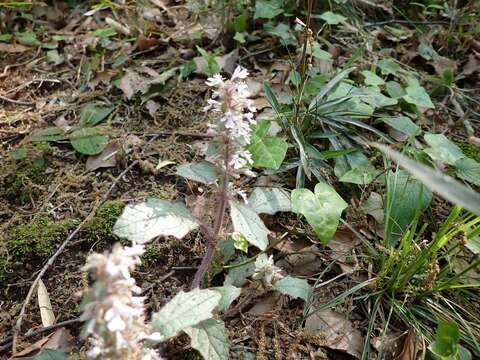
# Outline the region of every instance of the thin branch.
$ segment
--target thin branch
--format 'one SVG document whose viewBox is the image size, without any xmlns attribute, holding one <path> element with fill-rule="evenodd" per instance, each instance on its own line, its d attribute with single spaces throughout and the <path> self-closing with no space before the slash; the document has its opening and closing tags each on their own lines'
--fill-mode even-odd
<svg viewBox="0 0 480 360">
<path fill-rule="evenodd" d="M 382 26 L 392 24 L 404 24 L 409 25 L 407 24 L 416 25 L 448 25 L 451 23 L 448 21 L 439 20 L 427 21 L 415 21 L 411 20 L 393 19 L 392 19 L 384 21 L 367 23 L 363 26 L 367 27 Z"/>
<path fill-rule="evenodd" d="M 23 339 L 27 339 L 48 331 L 62 327 L 81 322 L 80 318 L 74 318 L 76 319 L 72 319 L 57 323 L 50 326 L 44 327 L 41 328 L 35 331 L 29 332 L 26 333 L 23 337 Z M 0 347 L 0 353 L 8 349 L 9 349 L 12 344 L 13 336 L 9 336 L 4 340 L 0 342 L 1 346 Z"/>
</svg>

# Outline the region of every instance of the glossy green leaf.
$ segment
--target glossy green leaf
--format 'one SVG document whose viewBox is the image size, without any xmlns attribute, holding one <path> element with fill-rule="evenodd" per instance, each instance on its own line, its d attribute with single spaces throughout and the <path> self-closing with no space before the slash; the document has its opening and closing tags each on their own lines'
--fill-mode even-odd
<svg viewBox="0 0 480 360">
<path fill-rule="evenodd" d="M 95 155 L 101 153 L 107 145 L 109 137 L 107 135 L 103 135 L 95 128 L 82 128 L 72 132 L 69 136 L 70 141 L 75 150 L 83 154 L 90 155 Z"/>
<path fill-rule="evenodd" d="M 271 125 L 271 122 L 264 120 L 253 127 L 250 143 L 247 148 L 247 149 L 252 155 L 255 167 L 262 168 L 278 169 L 281 165 L 285 157 L 288 147 L 287 142 L 281 138 L 268 136 L 267 132 Z"/>
<path fill-rule="evenodd" d="M 209 319 L 213 316 L 212 312 L 218 305 L 222 297 L 217 291 L 196 288 L 188 292 L 181 291 L 158 312 L 152 315 L 151 328 L 153 332 L 159 332 L 163 341 L 176 335 L 181 331 L 185 331 L 189 327 L 194 326 L 205 320 Z"/>
<path fill-rule="evenodd" d="M 180 239 L 186 235 L 192 230 L 197 228 L 198 224 L 183 203 L 166 201 L 154 198 L 150 198 L 144 202 L 126 206 L 122 214 L 118 219 L 114 226 L 113 231 L 115 235 L 137 243 L 144 243 L 149 241 L 158 236 L 173 236 Z"/>
<path fill-rule="evenodd" d="M 269 231 L 265 226 L 263 222 L 255 211 L 248 206 L 231 200 L 230 205 L 230 213 L 233 225 L 234 231 L 240 232 L 249 242 L 251 244 L 257 247 L 261 250 L 265 250 L 268 245 L 268 235 Z"/>
<path fill-rule="evenodd" d="M 314 193 L 307 189 L 295 189 L 292 193 L 292 211 L 303 215 L 314 230 L 316 234 L 323 243 L 327 243 L 333 236 L 338 226 L 340 217 L 342 212 L 348 205 L 332 187 L 325 183 L 318 183 L 315 187 Z"/>
<path fill-rule="evenodd" d="M 389 81 L 387 82 L 386 83 L 386 90 L 389 96 L 392 98 L 396 99 L 401 98 L 407 94 L 401 85 L 401 84 L 395 81 Z"/>
</svg>

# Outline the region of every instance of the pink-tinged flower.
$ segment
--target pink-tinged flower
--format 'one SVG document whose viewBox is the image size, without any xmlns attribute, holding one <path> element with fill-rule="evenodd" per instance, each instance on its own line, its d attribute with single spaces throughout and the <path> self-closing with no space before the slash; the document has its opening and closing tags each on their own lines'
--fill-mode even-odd
<svg viewBox="0 0 480 360">
<path fill-rule="evenodd" d="M 94 254 L 88 257 L 84 269 L 93 271 L 97 280 L 89 292 L 83 305 L 83 313 L 81 318 L 85 321 L 83 335 L 90 337 L 91 348 L 87 354 L 90 359 L 129 359 L 134 360 L 161 359 L 156 352 L 143 346 L 143 340 L 149 336 L 144 314 L 144 297 L 138 296 L 142 291 L 136 284 L 130 273 L 140 261 L 140 257 L 144 251 L 143 245 L 134 245 L 130 247 L 123 247 L 116 245 L 110 254 Z"/>
<path fill-rule="evenodd" d="M 254 113 L 256 110 L 250 97 L 250 93 L 246 84 L 243 80 L 247 78 L 248 74 L 247 70 L 241 67 L 237 67 L 229 80 L 225 80 L 218 74 L 208 78 L 206 84 L 215 88 L 211 99 L 208 100 L 208 105 L 203 109 L 217 113 L 221 112 L 223 113 L 214 124 L 209 124 L 209 133 L 216 135 L 224 134 L 231 139 L 231 150 L 229 156 L 229 164 L 236 170 L 246 169 L 253 163 L 251 154 L 244 148 L 250 143 L 251 137 L 251 125 L 256 124 Z M 215 162 L 221 164 L 222 162 L 220 158 L 213 158 Z"/>
</svg>

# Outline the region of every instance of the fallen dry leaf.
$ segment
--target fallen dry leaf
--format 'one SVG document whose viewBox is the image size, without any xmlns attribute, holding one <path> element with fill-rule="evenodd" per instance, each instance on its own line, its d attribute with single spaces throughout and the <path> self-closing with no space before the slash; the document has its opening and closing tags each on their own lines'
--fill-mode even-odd
<svg viewBox="0 0 480 360">
<path fill-rule="evenodd" d="M 37 291 L 37 295 L 40 312 L 42 323 L 44 327 L 50 326 L 55 323 L 55 316 L 53 312 L 51 303 L 49 295 L 45 285 L 40 278 L 38 285 Z"/>
<path fill-rule="evenodd" d="M 29 346 L 25 349 L 17 353 L 12 359 L 23 358 L 29 356 L 33 356 L 39 353 L 43 349 L 49 349 L 61 351 L 67 353 L 71 351 L 74 341 L 74 339 L 69 330 L 63 327 L 58 329 L 54 332 L 46 336 L 33 344 Z"/>
<path fill-rule="evenodd" d="M 255 304 L 246 314 L 257 316 L 263 316 L 269 313 L 277 308 L 280 303 L 281 299 L 281 294 L 277 292 L 271 292 L 266 295 L 260 299 Z"/>
<path fill-rule="evenodd" d="M 417 351 L 416 340 L 416 336 L 414 330 L 410 330 L 407 335 L 404 342 L 403 349 L 401 353 L 398 357 L 395 358 L 395 360 L 415 360 L 416 358 Z"/>
<path fill-rule="evenodd" d="M 111 140 L 107 145 L 101 153 L 97 155 L 93 155 L 88 157 L 86 163 L 86 169 L 90 171 L 94 171 L 99 168 L 115 167 L 117 163 L 117 154 L 122 150 L 122 146 L 119 140 Z"/>
<path fill-rule="evenodd" d="M 360 359 L 362 352 L 364 339 L 359 330 L 354 328 L 351 322 L 343 316 L 343 315 L 328 309 L 323 311 L 317 312 L 307 318 L 305 325 L 305 329 L 314 333 L 320 334 L 325 338 L 327 347 L 336 350 L 340 350 Z M 313 307 L 312 311 L 316 310 Z"/>
<path fill-rule="evenodd" d="M 1 52 L 14 53 L 19 53 L 23 52 L 34 49 L 20 44 L 12 44 L 0 43 L 0 54 Z"/>
</svg>

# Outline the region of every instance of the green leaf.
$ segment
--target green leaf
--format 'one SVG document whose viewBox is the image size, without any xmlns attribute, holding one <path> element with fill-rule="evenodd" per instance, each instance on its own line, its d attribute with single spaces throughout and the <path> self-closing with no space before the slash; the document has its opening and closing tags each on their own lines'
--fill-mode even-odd
<svg viewBox="0 0 480 360">
<path fill-rule="evenodd" d="M 267 133 L 271 125 L 271 122 L 265 120 L 253 126 L 250 143 L 246 149 L 252 154 L 252 156 L 254 163 L 253 165 L 258 168 L 262 168 L 279 169 L 285 157 L 288 148 L 288 144 L 284 139 L 277 137 L 269 137 Z"/>
<path fill-rule="evenodd" d="M 396 75 L 401 69 L 400 65 L 396 62 L 392 60 L 388 59 L 384 59 L 380 61 L 379 60 L 378 67 L 380 68 L 383 75 L 390 75 L 388 74 Z"/>
<path fill-rule="evenodd" d="M 209 53 L 201 47 L 197 46 L 197 50 L 205 61 L 206 62 L 205 66 L 203 70 L 206 75 L 208 76 L 212 76 L 219 73 L 221 69 L 221 68 L 216 59 L 214 55 Z"/>
<path fill-rule="evenodd" d="M 446 136 L 442 134 L 437 134 L 427 133 L 423 136 L 425 140 L 430 147 L 423 150 L 428 154 L 433 160 L 437 160 L 452 165 L 454 165 L 456 161 L 464 157 L 465 156 L 460 148 L 456 144 L 449 140 Z"/>
<path fill-rule="evenodd" d="M 320 18 L 327 22 L 327 24 L 332 25 L 336 25 L 347 20 L 347 18 L 341 15 L 334 13 L 330 11 L 328 11 L 323 13 L 318 17 Z"/>
<path fill-rule="evenodd" d="M 452 203 L 460 205 L 478 215 L 480 215 L 480 194 L 468 188 L 456 180 L 422 164 L 410 159 L 396 151 L 389 148 L 381 144 L 372 144 L 376 147 L 388 155 L 394 160 L 399 163 L 402 167 L 413 175 L 427 187 L 445 199 L 452 202 Z"/>
<path fill-rule="evenodd" d="M 6 43 L 10 42 L 11 39 L 12 41 L 13 36 L 12 34 L 6 33 L 4 34 L 0 34 L 0 42 L 8 42 Z"/>
<path fill-rule="evenodd" d="M 414 179 L 406 172 L 401 170 L 396 172 L 388 172 L 389 183 L 394 184 L 394 190 L 392 193 L 392 199 L 391 209 L 389 214 L 393 225 L 391 234 L 391 245 L 404 235 L 407 228 L 416 217 L 417 211 L 417 207 L 420 207 L 420 213 L 424 211 L 429 205 L 432 199 L 432 193 L 419 181 Z"/>
<path fill-rule="evenodd" d="M 58 50 L 51 50 L 46 53 L 46 59 L 47 63 L 55 65 L 58 65 L 64 62 L 64 57 L 58 53 Z"/>
<path fill-rule="evenodd" d="M 83 154 L 90 155 L 95 155 L 101 153 L 107 145 L 109 137 L 105 135 L 100 134 L 97 129 L 93 128 L 81 128 L 71 133 L 69 136 L 70 141 L 75 150 Z"/>
<path fill-rule="evenodd" d="M 378 177 L 381 173 L 381 171 L 376 169 L 371 165 L 365 166 L 355 167 L 348 171 L 341 177 L 340 177 L 339 181 L 343 182 L 356 184 L 361 185 L 365 185 L 369 184 Z"/>
<path fill-rule="evenodd" d="M 367 85 L 377 86 L 384 85 L 385 83 L 385 81 L 380 77 L 373 72 L 371 71 L 365 70 L 361 72 L 365 79 L 364 78 L 364 83 Z"/>
<path fill-rule="evenodd" d="M 254 19 L 263 18 L 268 19 L 272 19 L 277 16 L 284 12 L 283 8 L 284 2 L 283 0 L 257 0 L 255 3 L 255 8 Z"/>
<path fill-rule="evenodd" d="M 280 188 L 264 187 L 256 187 L 248 199 L 248 204 L 253 210 L 259 214 L 262 213 L 273 215 L 278 212 L 286 212 L 291 211 L 291 205 L 290 194 L 285 190 Z"/>
<path fill-rule="evenodd" d="M 319 239 L 325 244 L 333 237 L 338 226 L 340 217 L 342 212 L 348 205 L 331 186 L 325 183 L 318 183 L 315 187 L 314 193 L 307 189 L 295 189 L 292 193 L 292 211 L 303 215 L 314 230 Z"/>
<path fill-rule="evenodd" d="M 306 280 L 293 277 L 287 276 L 278 281 L 274 284 L 274 288 L 280 292 L 284 294 L 288 295 L 294 298 L 300 298 L 308 302 L 312 294 L 312 288 Z"/>
<path fill-rule="evenodd" d="M 328 61 L 332 59 L 332 55 L 329 52 L 322 49 L 321 50 L 320 44 L 316 41 L 315 40 L 312 44 L 312 56 L 321 60 L 323 60 Z"/>
<path fill-rule="evenodd" d="M 398 82 L 394 81 L 390 81 L 386 82 L 386 90 L 388 94 L 391 98 L 397 99 L 401 98 L 406 95 L 406 93 L 402 86 Z"/>
<path fill-rule="evenodd" d="M 407 94 L 403 96 L 403 99 L 409 103 L 417 106 L 423 108 L 429 108 L 433 109 L 435 107 L 426 91 L 422 86 L 416 85 L 410 85 L 405 89 Z"/>
<path fill-rule="evenodd" d="M 396 117 L 383 117 L 379 120 L 381 120 L 396 130 L 405 134 L 411 137 L 418 136 L 421 132 L 421 128 L 414 123 L 410 118 L 403 116 L 398 116 Z"/>
<path fill-rule="evenodd" d="M 231 215 L 234 231 L 240 232 L 251 244 L 257 247 L 261 250 L 265 250 L 268 245 L 268 235 L 269 231 L 265 226 L 263 222 L 255 211 L 246 205 L 231 201 L 230 203 Z"/>
<path fill-rule="evenodd" d="M 27 154 L 26 150 L 23 148 L 16 148 L 10 152 L 10 156 L 13 160 L 17 161 L 22 160 L 26 158 Z"/>
<path fill-rule="evenodd" d="M 58 127 L 49 127 L 47 128 L 38 130 L 33 132 L 31 136 L 32 143 L 33 142 L 50 142 L 62 140 L 66 138 L 64 130 Z"/>
<path fill-rule="evenodd" d="M 245 283 L 247 278 L 253 274 L 255 270 L 255 262 L 247 262 L 245 257 L 241 256 L 234 262 L 230 264 L 236 266 L 230 269 L 226 277 L 224 282 L 224 286 L 231 285 L 238 287 L 242 287 Z M 239 266 L 238 264 L 243 264 Z"/>
<path fill-rule="evenodd" d="M 145 243 L 158 236 L 173 236 L 180 239 L 198 226 L 197 222 L 186 208 L 183 203 L 175 202 L 171 202 L 154 198 L 150 198 L 144 202 L 126 206 L 122 214 L 114 225 L 113 233 L 119 237 L 126 238 L 132 242 Z"/>
<path fill-rule="evenodd" d="M 229 355 L 230 345 L 227 332 L 224 324 L 221 320 L 213 319 L 208 319 L 192 327 L 186 328 L 184 331 L 191 337 L 191 346 L 198 351 L 199 351 L 205 360 L 226 360 L 230 359 Z"/>
<path fill-rule="evenodd" d="M 59 351 L 46 348 L 43 348 L 41 352 L 31 357 L 23 357 L 20 359 L 39 360 L 68 360 L 69 358 L 66 353 Z"/>
<path fill-rule="evenodd" d="M 456 174 L 458 177 L 471 183 L 475 185 L 480 186 L 480 163 L 470 158 L 465 157 L 460 159 L 455 162 Z"/>
<path fill-rule="evenodd" d="M 189 327 L 194 326 L 212 317 L 212 312 L 218 305 L 222 297 L 217 291 L 196 288 L 188 292 L 181 291 L 158 312 L 153 314 L 151 324 L 152 332 L 159 332 L 163 341 L 176 335 L 181 331 L 185 331 Z"/>
<path fill-rule="evenodd" d="M 181 67 L 180 73 L 183 79 L 184 78 L 185 78 L 192 74 L 197 68 L 195 61 L 191 60 L 187 62 Z"/>
<path fill-rule="evenodd" d="M 210 289 L 217 292 L 222 296 L 217 308 L 220 311 L 224 311 L 228 309 L 231 304 L 240 294 L 242 289 L 228 284 L 221 287 L 215 287 Z"/>
<path fill-rule="evenodd" d="M 233 241 L 234 247 L 235 248 L 244 252 L 245 253 L 249 252 L 248 251 L 249 243 L 245 236 L 239 232 L 233 232 L 231 236 Z"/>
<path fill-rule="evenodd" d="M 19 33 L 16 33 L 15 36 L 16 39 L 20 44 L 28 46 L 39 46 L 42 44 L 41 43 L 37 38 L 36 34 L 33 32 L 23 32 Z"/>
<path fill-rule="evenodd" d="M 282 43 L 284 46 L 293 45 L 297 43 L 296 37 L 293 34 L 290 28 L 287 24 L 281 23 L 280 23 L 275 26 L 274 27 L 272 23 L 266 23 L 263 28 L 264 32 L 278 37 L 280 38 Z"/>
<path fill-rule="evenodd" d="M 217 181 L 218 169 L 214 164 L 204 161 L 197 163 L 189 163 L 178 166 L 177 169 L 176 174 L 185 178 L 191 180 L 205 184 L 212 184 Z"/>
<path fill-rule="evenodd" d="M 246 43 L 246 37 L 247 33 L 244 33 L 236 32 L 234 36 L 233 35 L 233 39 L 237 41 L 242 44 Z"/>
<path fill-rule="evenodd" d="M 458 326 L 455 322 L 451 321 L 441 321 L 438 325 L 436 333 L 436 340 L 430 347 L 433 353 L 439 356 L 447 358 L 451 358 L 456 354 L 458 350 L 458 346 L 460 339 L 460 334 Z"/>
<path fill-rule="evenodd" d="M 110 37 L 117 35 L 117 33 L 115 29 L 110 27 L 105 27 L 107 28 L 100 28 L 94 31 L 93 34 L 94 36 L 103 38 Z"/>
<path fill-rule="evenodd" d="M 89 125 L 93 126 L 99 123 L 107 117 L 115 108 L 114 106 L 107 106 L 109 107 L 98 105 L 92 103 L 85 106 L 82 110 L 80 114 L 81 123 L 84 125 Z"/>
</svg>

